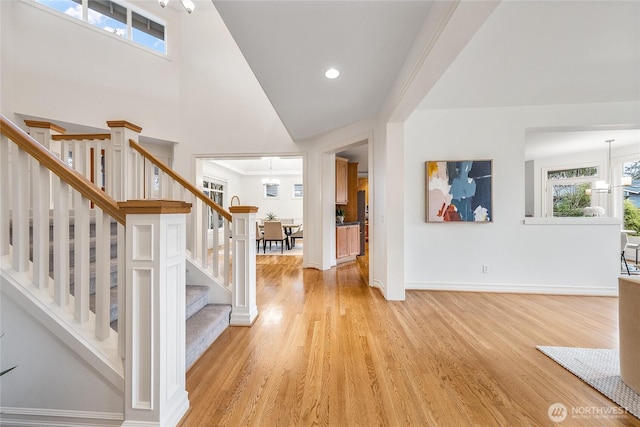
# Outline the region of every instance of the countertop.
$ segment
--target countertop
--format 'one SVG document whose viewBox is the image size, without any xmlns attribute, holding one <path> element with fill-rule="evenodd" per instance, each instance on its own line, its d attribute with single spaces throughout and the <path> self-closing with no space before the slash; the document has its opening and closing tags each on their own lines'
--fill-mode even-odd
<svg viewBox="0 0 640 427">
<path fill-rule="evenodd" d="M 336 223 L 336 227 L 352 225 L 356 225 L 361 223 L 357 221 L 353 222 L 345 222 L 340 224 Z"/>
</svg>

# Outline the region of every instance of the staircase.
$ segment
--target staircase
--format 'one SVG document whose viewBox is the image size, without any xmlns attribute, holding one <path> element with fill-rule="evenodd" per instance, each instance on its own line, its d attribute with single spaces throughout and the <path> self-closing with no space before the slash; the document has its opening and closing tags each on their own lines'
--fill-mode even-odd
<svg viewBox="0 0 640 427">
<path fill-rule="evenodd" d="M 209 286 L 186 284 L 186 366 L 188 370 L 229 325 L 231 306 L 226 304 L 209 304 Z M 111 220 L 110 233 L 110 321 L 112 330 L 117 331 L 118 301 L 118 273 L 117 222 Z M 90 243 L 89 258 L 90 264 L 89 287 L 90 291 L 89 300 L 90 310 L 95 313 L 96 272 L 96 232 L 95 221 L 90 221 Z M 69 223 L 69 265 L 70 293 L 74 296 L 74 271 L 75 249 L 74 238 L 75 224 L 72 217 Z M 53 220 L 49 221 L 49 275 L 53 280 L 54 254 L 54 231 Z M 30 249 L 30 261 L 33 261 L 33 224 L 30 220 L 30 231 L 29 235 Z M 14 240 L 11 226 L 9 232 L 10 243 Z"/>
<path fill-rule="evenodd" d="M 7 377 L 7 386 L 19 391 L 3 402 L 0 412 L 18 425 L 36 420 L 52 425 L 65 425 L 70 419 L 76 425 L 146 425 L 165 426 L 176 425 L 189 407 L 185 372 L 229 325 L 250 326 L 257 316 L 255 273 L 255 206 L 234 206 L 227 211 L 204 195 L 202 191 L 152 156 L 136 142 L 141 129 L 125 121 L 108 122 L 111 134 L 63 135 L 65 130 L 48 122 L 26 122 L 30 135 L 0 114 L 0 289 L 7 298 L 1 298 L 4 331 L 15 340 L 3 340 L 2 354 L 19 359 L 29 353 L 32 369 L 24 369 L 19 382 Z M 37 386 L 46 391 L 33 396 L 25 407 L 21 395 Z M 39 368 L 51 366 L 44 371 L 56 379 L 43 383 Z M 222 224 L 213 229 L 213 243 L 208 238 L 210 224 Z M 60 394 L 57 384 L 68 384 L 65 393 Z"/>
</svg>

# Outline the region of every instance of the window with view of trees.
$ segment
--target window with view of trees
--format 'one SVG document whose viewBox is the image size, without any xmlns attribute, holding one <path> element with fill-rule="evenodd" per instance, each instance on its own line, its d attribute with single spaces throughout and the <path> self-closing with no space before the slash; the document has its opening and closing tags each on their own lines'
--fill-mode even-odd
<svg viewBox="0 0 640 427">
<path fill-rule="evenodd" d="M 623 164 L 623 172 L 624 176 L 632 177 L 632 184 L 628 186 L 623 187 L 623 207 L 624 223 L 623 228 L 627 230 L 634 230 L 638 236 L 640 233 L 640 161 L 634 161 L 632 162 L 627 162 Z"/>
<path fill-rule="evenodd" d="M 584 216 L 584 208 L 592 206 L 592 198 L 589 190 L 593 182 L 599 178 L 599 171 L 597 166 L 586 166 L 588 167 L 566 168 L 547 171 L 547 188 L 549 200 L 547 209 L 552 216 L 557 217 L 573 217 Z"/>
<path fill-rule="evenodd" d="M 587 191 L 591 186 L 591 183 L 583 183 L 579 184 L 555 184 L 552 186 L 553 198 L 553 217 L 570 217 L 583 216 L 584 208 L 591 205 L 591 198 Z"/>
</svg>

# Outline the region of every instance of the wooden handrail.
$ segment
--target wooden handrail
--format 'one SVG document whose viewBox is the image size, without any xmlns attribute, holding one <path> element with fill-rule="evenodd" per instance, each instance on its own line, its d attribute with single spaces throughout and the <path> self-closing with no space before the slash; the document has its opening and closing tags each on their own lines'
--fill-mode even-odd
<svg viewBox="0 0 640 427">
<path fill-rule="evenodd" d="M 102 134 L 74 134 L 52 135 L 52 139 L 57 141 L 68 140 L 106 140 L 111 138 L 111 134 L 107 133 Z"/>
<path fill-rule="evenodd" d="M 129 141 L 131 147 L 156 166 L 201 200 L 215 211 L 226 219 L 231 222 L 232 218 L 231 214 L 219 205 L 204 195 L 204 193 L 180 175 L 171 169 L 159 160 L 152 154 L 135 141 L 131 139 Z"/>
<path fill-rule="evenodd" d="M 102 191 L 77 171 L 73 169 L 9 120 L 4 116 L 0 114 L 0 133 L 6 136 L 22 149 L 28 153 L 41 164 L 47 168 L 53 173 L 111 216 L 122 225 L 126 225 L 126 217 L 119 209 L 115 200 Z"/>
</svg>

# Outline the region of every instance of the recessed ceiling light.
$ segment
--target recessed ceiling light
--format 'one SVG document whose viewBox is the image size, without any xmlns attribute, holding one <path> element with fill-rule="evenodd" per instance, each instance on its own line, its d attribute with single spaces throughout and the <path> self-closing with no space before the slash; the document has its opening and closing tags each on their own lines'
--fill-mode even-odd
<svg viewBox="0 0 640 427">
<path fill-rule="evenodd" d="M 329 79 L 333 79 L 337 78 L 340 74 L 339 70 L 338 70 L 334 68 L 329 68 L 325 73 L 325 77 Z"/>
</svg>

